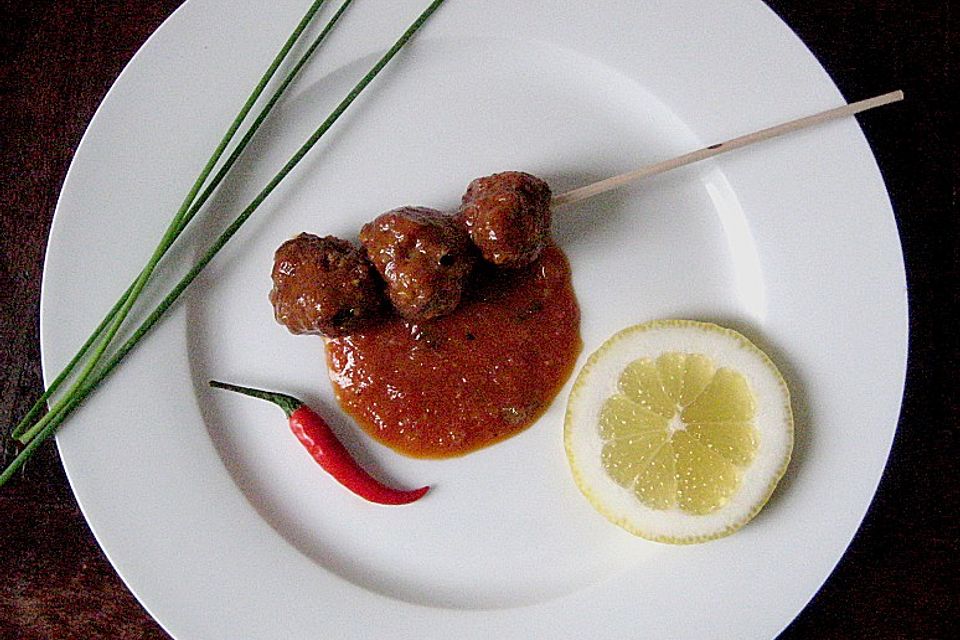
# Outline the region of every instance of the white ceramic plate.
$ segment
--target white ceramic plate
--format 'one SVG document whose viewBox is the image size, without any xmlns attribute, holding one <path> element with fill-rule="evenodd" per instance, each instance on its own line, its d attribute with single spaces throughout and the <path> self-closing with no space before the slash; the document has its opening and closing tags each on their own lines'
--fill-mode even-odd
<svg viewBox="0 0 960 640">
<path fill-rule="evenodd" d="M 470 178 L 518 167 L 546 177 L 557 191 L 840 103 L 841 95 L 805 47 L 769 9 L 756 0 L 570 3 L 450 0 L 202 276 L 164 322 L 58 435 L 61 454 L 79 503 L 114 566 L 151 614 L 176 638 L 474 638 L 773 637 L 797 614 L 826 578 L 853 536 L 878 483 L 894 433 L 904 377 L 907 326 L 904 270 L 894 220 L 880 174 L 855 120 L 839 122 L 648 181 L 558 214 L 554 232 L 571 259 L 583 316 L 584 357 L 624 325 L 661 317 L 688 317 L 730 324 L 763 345 L 783 369 L 795 393 L 798 433 L 795 460 L 771 503 L 753 523 L 729 539 L 679 549 L 632 538 L 593 511 L 571 481 L 560 439 L 565 391 L 533 429 L 496 446 L 454 461 L 405 459 L 362 436 L 336 409 L 326 377 L 321 340 L 291 336 L 273 322 L 266 296 L 273 249 L 301 230 L 352 237 L 365 220 L 402 203 L 453 208 Z M 308 2 L 299 0 L 191 0 L 164 24 L 125 70 L 91 123 L 63 188 L 47 257 L 42 304 L 43 356 L 48 379 L 62 366 L 143 262 L 227 123 Z M 277 112 L 175 260 L 191 261 L 222 219 L 237 212 L 427 1 L 357 2 Z M 281 412 L 264 403 L 207 389 L 211 377 L 284 390 L 321 406 L 363 461 L 400 486 L 435 485 L 428 498 L 404 509 L 369 506 L 328 480 L 287 432 Z M 168 284 L 179 270 L 169 267 L 159 277 Z"/>
</svg>

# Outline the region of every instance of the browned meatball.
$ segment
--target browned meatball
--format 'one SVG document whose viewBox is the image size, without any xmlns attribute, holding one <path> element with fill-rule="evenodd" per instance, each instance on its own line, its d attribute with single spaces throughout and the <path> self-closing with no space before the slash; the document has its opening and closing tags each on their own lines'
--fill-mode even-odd
<svg viewBox="0 0 960 640">
<path fill-rule="evenodd" d="M 532 175 L 523 172 L 509 171 L 478 178 L 470 183 L 462 200 L 460 215 L 471 239 L 487 261 L 502 267 L 522 267 L 534 261 L 539 255 L 549 238 L 551 219 L 551 191 L 546 182 Z"/>
<path fill-rule="evenodd" d="M 387 284 L 387 293 L 393 305 L 404 318 L 412 320 L 426 320 L 450 313 L 458 304 L 465 284 L 475 262 L 474 250 L 465 232 L 452 216 L 426 207 L 403 207 L 384 213 L 363 227 L 360 233 L 360 240 L 368 256 Z"/>
<path fill-rule="evenodd" d="M 302 232 L 296 237 L 283 243 L 275 253 L 272 277 L 274 285 L 270 293 L 276 319 L 294 334 L 320 334 L 333 337 L 343 335 L 359 328 L 379 314 L 383 307 L 382 286 L 372 266 L 359 249 L 349 242 L 332 236 L 320 237 Z"/>
</svg>

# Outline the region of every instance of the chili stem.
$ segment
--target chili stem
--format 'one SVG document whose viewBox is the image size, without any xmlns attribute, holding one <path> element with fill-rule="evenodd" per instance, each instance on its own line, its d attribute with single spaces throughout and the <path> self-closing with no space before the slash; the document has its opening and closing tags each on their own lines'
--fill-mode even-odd
<svg viewBox="0 0 960 640">
<path fill-rule="evenodd" d="M 228 390 L 270 402 L 281 408 L 285 413 L 288 418 L 299 408 L 303 406 L 303 402 L 292 396 L 275 392 L 254 388 L 241 386 L 214 380 L 210 380 L 209 385 L 214 388 Z"/>
<path fill-rule="evenodd" d="M 106 315 L 72 359 L 36 401 L 12 431 L 11 436 L 26 442 L 32 437 L 23 433 L 44 407 L 47 401 L 69 377 L 94 344 L 100 341 L 100 346 L 80 376 L 80 382 L 87 376 L 100 358 L 159 261 L 212 192 L 219 184 L 226 172 L 222 169 L 208 187 L 200 201 L 196 201 L 197 194 L 222 156 L 241 125 L 290 51 L 326 0 L 315 0 L 312 4 L 266 70 L 223 136 L 177 211 L 146 266 Z M 289 83 L 285 82 L 260 114 L 264 118 Z M 245 138 L 236 149 L 228 162 L 231 166 L 249 139 Z M 311 55 L 319 42 L 315 42 L 313 47 L 302 57 L 301 62 Z M 317 39 L 324 38 L 331 25 Z M 343 9 L 330 22 L 335 23 Z M 100 340 L 106 330 L 109 338 Z M 288 81 L 297 71 L 293 71 L 287 77 Z M 76 384 L 67 394 L 76 389 Z"/>
<path fill-rule="evenodd" d="M 201 258 L 141 324 L 132 335 L 105 364 L 102 369 L 64 399 L 54 415 L 42 425 L 34 425 L 31 442 L 10 464 L 0 477 L 0 487 L 32 454 L 36 444 L 50 436 L 63 421 L 113 370 L 150 330 L 206 266 L 278 185 L 293 169 L 370 83 L 445 0 L 434 0 L 427 8 L 357 84 L 302 146 L 254 199 L 214 242 Z"/>
</svg>

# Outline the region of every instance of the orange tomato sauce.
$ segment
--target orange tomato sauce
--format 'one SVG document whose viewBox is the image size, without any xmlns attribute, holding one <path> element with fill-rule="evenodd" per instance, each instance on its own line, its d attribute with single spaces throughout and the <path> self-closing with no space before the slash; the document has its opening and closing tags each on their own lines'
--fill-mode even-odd
<svg viewBox="0 0 960 640">
<path fill-rule="evenodd" d="M 481 266 L 459 307 L 452 314 L 420 324 L 393 317 L 368 330 L 326 341 L 330 379 L 341 407 L 376 439 L 405 455 L 428 458 L 454 457 L 494 444 L 527 428 L 546 410 L 571 373 L 581 348 L 579 308 L 572 287 L 569 263 L 560 248 L 549 245 L 538 260 L 527 267 L 509 272 Z"/>
</svg>

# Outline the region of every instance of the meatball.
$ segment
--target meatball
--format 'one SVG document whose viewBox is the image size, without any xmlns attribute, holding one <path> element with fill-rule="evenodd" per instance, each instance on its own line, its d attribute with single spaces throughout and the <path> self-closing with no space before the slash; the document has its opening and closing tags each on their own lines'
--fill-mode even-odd
<svg viewBox="0 0 960 640">
<path fill-rule="evenodd" d="M 383 214 L 364 226 L 360 233 L 360 240 L 369 258 L 386 283 L 388 297 L 400 315 L 409 320 L 426 320 L 447 314 L 458 305 L 466 282 L 476 260 L 473 248 L 464 230 L 452 216 L 426 207 L 402 207 Z"/>
<path fill-rule="evenodd" d="M 487 261 L 502 267 L 522 267 L 534 261 L 549 239 L 551 219 L 551 190 L 545 181 L 524 172 L 509 171 L 478 178 L 470 183 L 463 198 L 459 215 L 470 237 Z"/>
<path fill-rule="evenodd" d="M 275 253 L 272 275 L 273 285 L 270 295 L 276 319 L 294 334 L 320 334 L 332 337 L 343 335 L 359 328 L 380 313 L 383 307 L 382 286 L 372 266 L 359 249 L 349 242 L 332 236 L 320 237 L 302 232 L 296 237 L 283 243 Z"/>
</svg>

